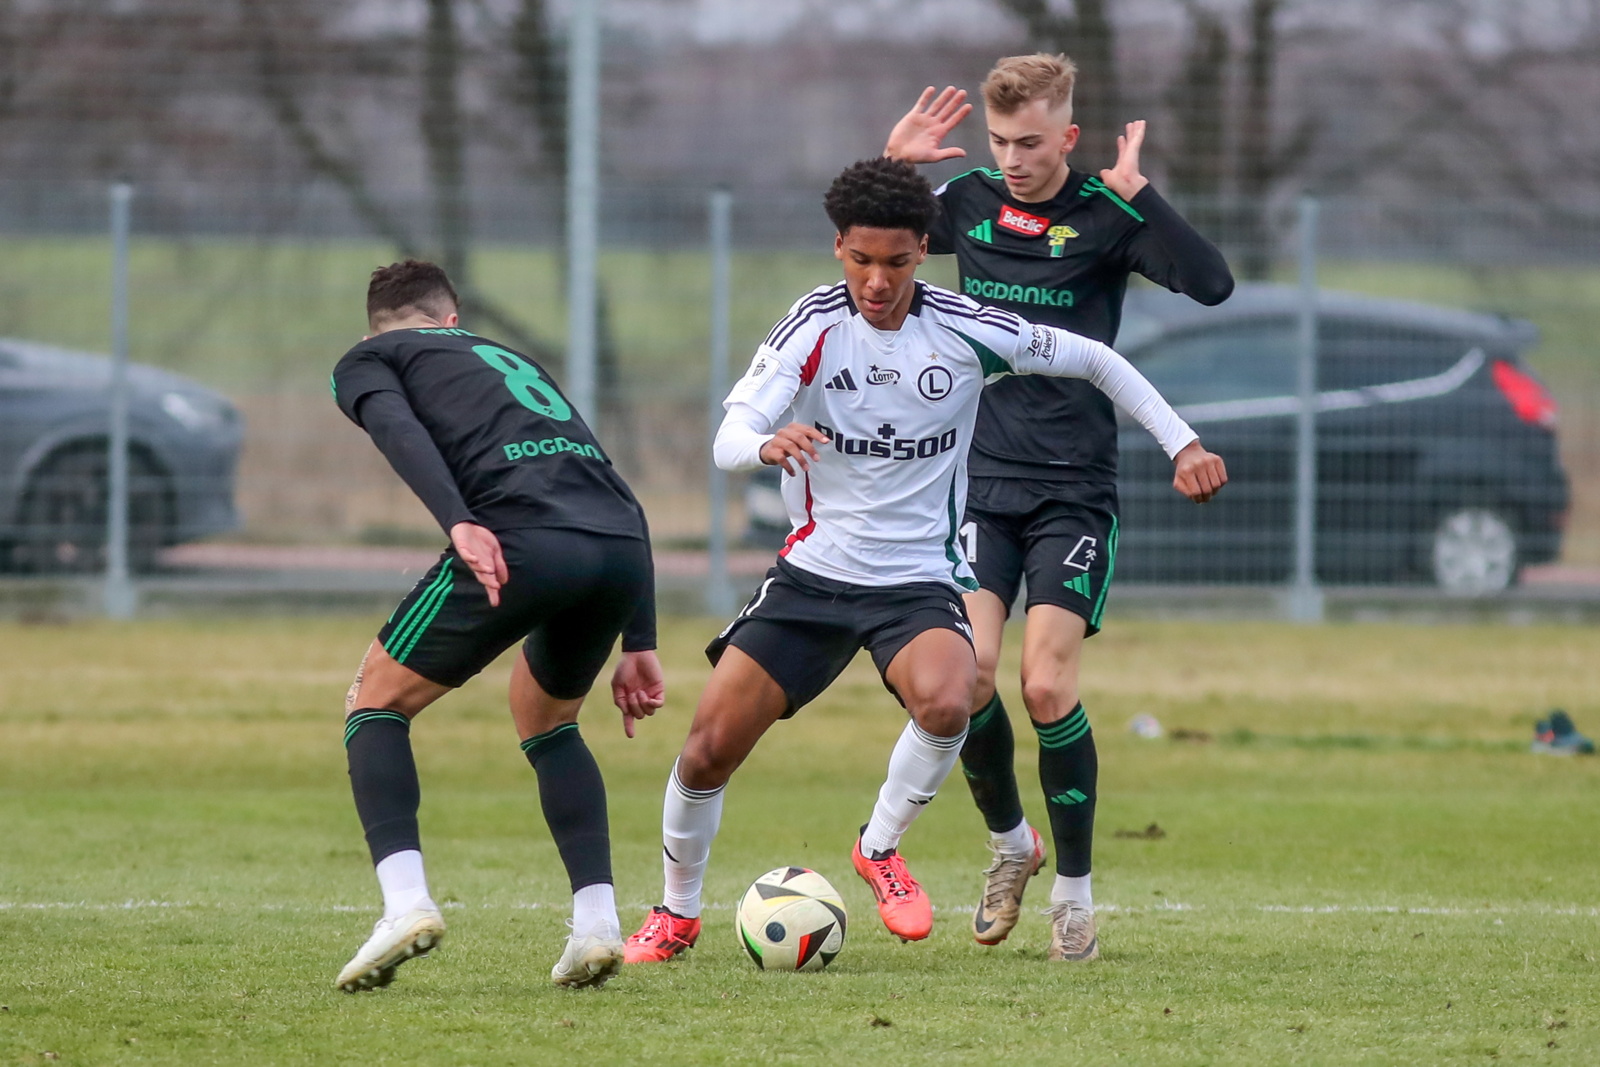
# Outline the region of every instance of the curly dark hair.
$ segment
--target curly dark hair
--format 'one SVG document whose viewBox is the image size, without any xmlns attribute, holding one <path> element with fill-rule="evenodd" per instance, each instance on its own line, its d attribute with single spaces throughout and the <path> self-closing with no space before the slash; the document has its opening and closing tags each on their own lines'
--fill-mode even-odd
<svg viewBox="0 0 1600 1067">
<path fill-rule="evenodd" d="M 851 164 L 833 182 L 824 199 L 825 210 L 839 233 L 843 234 L 853 226 L 912 230 L 919 238 L 927 233 L 940 207 L 930 185 L 912 164 L 886 157 L 874 157 Z"/>
<path fill-rule="evenodd" d="M 436 319 L 441 319 L 458 310 L 460 300 L 444 269 L 431 262 L 410 259 L 373 270 L 366 299 L 369 322 L 394 317 L 405 308 L 414 308 Z"/>
</svg>

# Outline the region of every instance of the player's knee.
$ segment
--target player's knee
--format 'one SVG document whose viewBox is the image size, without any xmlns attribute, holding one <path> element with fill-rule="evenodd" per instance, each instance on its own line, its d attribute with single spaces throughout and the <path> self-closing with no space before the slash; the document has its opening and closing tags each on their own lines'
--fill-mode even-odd
<svg viewBox="0 0 1600 1067">
<path fill-rule="evenodd" d="M 941 737 L 952 737 L 966 729 L 971 713 L 970 701 L 941 695 L 912 703 L 908 701 L 908 709 L 919 727 L 928 733 Z"/>
<path fill-rule="evenodd" d="M 677 771 L 679 782 L 692 790 L 714 789 L 726 784 L 740 761 L 727 744 L 720 741 L 716 730 L 692 730 L 678 758 Z"/>
<path fill-rule="evenodd" d="M 1076 682 L 1059 671 L 1041 671 L 1026 674 L 1022 680 L 1022 691 L 1024 703 L 1031 718 L 1036 722 L 1049 723 L 1065 717 L 1077 702 Z"/>
</svg>

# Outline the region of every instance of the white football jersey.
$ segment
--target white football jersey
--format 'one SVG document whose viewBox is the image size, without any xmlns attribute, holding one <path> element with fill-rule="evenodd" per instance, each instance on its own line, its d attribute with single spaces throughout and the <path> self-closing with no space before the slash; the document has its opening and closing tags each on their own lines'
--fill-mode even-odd
<svg viewBox="0 0 1600 1067">
<path fill-rule="evenodd" d="M 957 538 L 967 499 L 967 457 L 984 382 L 999 375 L 1033 373 L 1089 379 L 1156 435 L 1171 456 L 1196 436 L 1130 365 L 1107 346 L 918 281 L 909 314 L 899 331 L 878 331 L 858 314 L 843 282 L 817 289 L 797 302 L 774 328 L 725 402 L 726 415 L 715 448 L 718 464 L 732 470 L 759 466 L 758 450 L 775 430 L 794 421 L 814 426 L 830 439 L 808 471 L 782 475 L 782 494 L 794 529 L 779 556 L 810 573 L 859 585 L 893 585 L 932 581 L 971 591 L 978 587 Z"/>
</svg>

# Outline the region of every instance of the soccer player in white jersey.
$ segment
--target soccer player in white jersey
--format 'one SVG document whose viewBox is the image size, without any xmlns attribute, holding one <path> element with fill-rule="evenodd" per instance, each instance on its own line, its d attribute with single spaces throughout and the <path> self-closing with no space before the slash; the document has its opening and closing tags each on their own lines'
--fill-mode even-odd
<svg viewBox="0 0 1600 1067">
<path fill-rule="evenodd" d="M 1224 466 L 1131 365 L 1105 346 L 915 280 L 937 207 L 929 184 L 907 163 L 882 157 L 853 164 L 835 180 L 825 200 L 845 281 L 804 296 L 774 329 L 730 394 L 713 450 L 719 467 L 735 471 L 779 464 L 794 531 L 754 598 L 706 650 L 715 667 L 667 786 L 663 822 L 665 896 L 624 948 L 628 963 L 666 960 L 692 946 L 699 934 L 703 875 L 720 818 L 724 786 L 767 729 L 821 694 L 863 646 L 911 718 L 890 756 L 887 779 L 853 850 L 853 866 L 874 892 L 884 925 L 903 940 L 920 940 L 932 932 L 932 906 L 898 852 L 900 839 L 955 765 L 965 734 L 978 670 L 961 593 L 977 586 L 956 540 L 967 492 L 966 459 L 984 381 L 1013 373 L 1086 377 L 1157 437 L 1175 464 L 1174 487 L 1196 501 L 1209 499 L 1227 481 Z"/>
</svg>

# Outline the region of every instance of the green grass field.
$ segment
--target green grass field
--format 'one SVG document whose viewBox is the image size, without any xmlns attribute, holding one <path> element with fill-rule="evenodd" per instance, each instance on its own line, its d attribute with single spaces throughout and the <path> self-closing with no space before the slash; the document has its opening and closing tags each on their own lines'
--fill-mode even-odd
<svg viewBox="0 0 1600 1067">
<path fill-rule="evenodd" d="M 1032 913 L 1004 947 L 981 949 L 965 931 L 984 861 L 982 826 L 957 778 L 909 834 L 904 851 L 942 911 L 930 941 L 902 946 L 882 929 L 847 857 L 902 719 L 863 657 L 819 703 L 776 730 L 734 781 L 708 881 L 708 927 L 699 947 L 678 963 L 627 972 L 600 992 L 558 992 L 547 980 L 564 929 L 567 889 L 503 706 L 504 663 L 426 714 L 414 730 L 424 787 L 423 831 L 435 896 L 446 904 L 451 937 L 433 958 L 406 965 L 392 988 L 351 998 L 330 984 L 373 920 L 376 892 L 347 791 L 338 730 L 343 689 L 376 618 L 0 627 L 0 937 L 0 1063 L 161 1064 L 950 1063 L 1351 1064 L 1600 1062 L 1600 916 L 1594 821 L 1600 760 L 1536 758 L 1525 751 L 1533 718 L 1560 703 L 1592 734 L 1600 724 L 1600 667 L 1592 629 L 1119 623 L 1091 644 L 1085 697 L 1100 740 L 1102 779 L 1096 886 L 1104 959 L 1087 967 L 1046 964 L 1044 920 Z M 584 729 L 608 776 L 620 900 L 630 924 L 657 898 L 660 790 L 706 670 L 697 652 L 714 624 L 680 620 L 664 632 L 670 705 L 630 743 L 608 707 L 592 706 Z M 817 867 L 843 891 L 854 921 L 842 956 L 821 975 L 758 973 L 733 943 L 730 906 L 750 878 L 787 862 Z M 1140 741 L 1125 729 L 1138 712 L 1213 739 Z M 1026 729 L 1019 721 L 1025 801 L 1040 815 Z M 1118 836 L 1157 823 L 1161 839 Z"/>
</svg>

